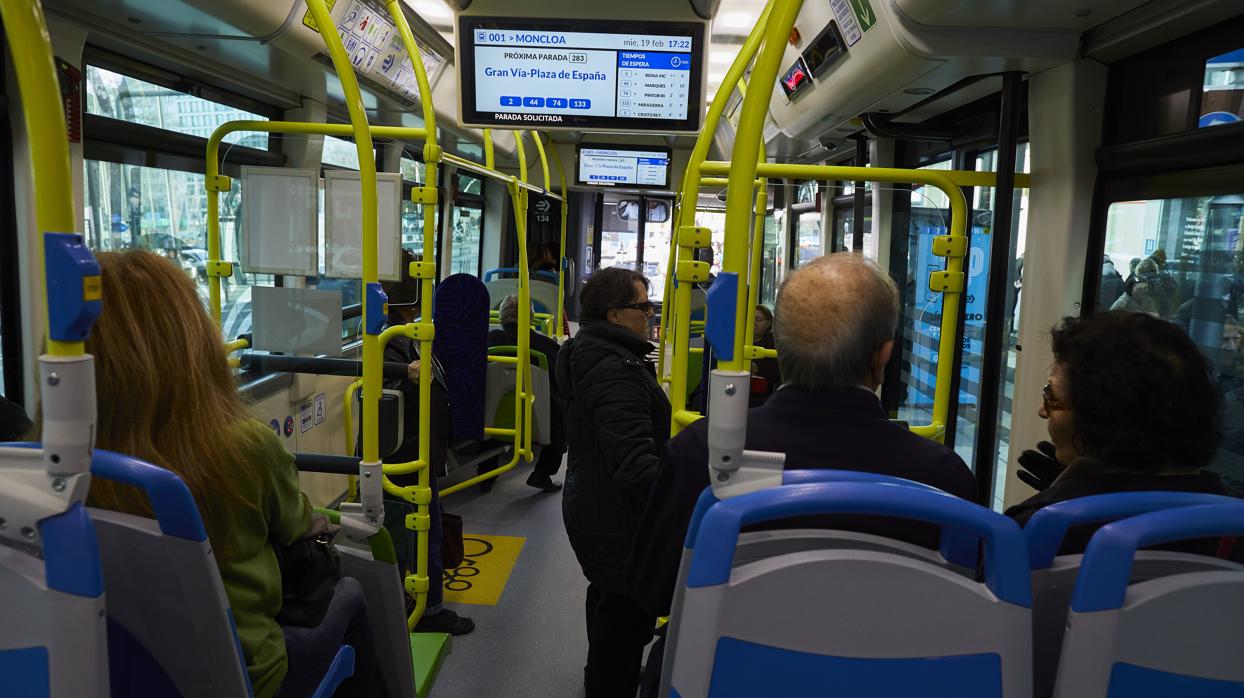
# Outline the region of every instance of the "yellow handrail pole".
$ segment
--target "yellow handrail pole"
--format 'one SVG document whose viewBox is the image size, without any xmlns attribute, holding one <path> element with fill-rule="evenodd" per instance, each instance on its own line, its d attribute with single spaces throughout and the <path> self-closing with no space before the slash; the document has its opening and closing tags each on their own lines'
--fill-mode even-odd
<svg viewBox="0 0 1244 698">
<path fill-rule="evenodd" d="M 694 225 L 694 217 L 702 173 L 701 166 L 707 158 L 709 148 L 728 100 L 715 98 L 709 106 L 704 125 L 689 158 L 687 169 L 683 178 L 678 219 L 674 229 L 674 242 L 677 247 L 676 266 L 669 272 L 677 276 L 683 267 L 694 261 L 692 248 L 678 244 L 682 229 Z M 669 395 L 673 416 L 685 410 L 687 387 L 687 363 L 689 344 L 691 280 L 677 277 L 678 284 L 675 292 L 674 345 Z M 751 31 L 723 79 L 722 85 L 736 86 L 759 49 L 771 16 L 780 0 L 768 0 L 755 26 Z M 736 196 L 748 196 L 750 209 L 750 196 L 755 175 L 753 171 L 745 180 L 731 177 L 731 189 L 737 190 Z M 671 436 L 678 433 L 685 426 L 676 418 L 671 419 Z M 760 133 L 749 135 L 752 148 L 760 141 Z M 749 165 L 755 167 L 755 157 L 749 155 Z M 740 135 L 736 135 L 736 149 L 739 142 Z"/>
<path fill-rule="evenodd" d="M 353 125 L 298 122 L 237 120 L 224 123 L 217 127 L 209 137 L 206 150 L 207 236 L 208 251 L 207 272 L 209 283 L 209 311 L 217 325 L 221 326 L 220 279 L 230 277 L 233 267 L 221 261 L 218 200 L 219 192 L 228 191 L 231 186 L 231 179 L 220 175 L 219 149 L 224 137 L 235 132 L 295 133 L 313 135 L 353 136 Z M 421 139 L 427 137 L 427 130 L 420 127 L 370 126 L 369 130 L 374 136 L 399 139 Z"/>
<path fill-rule="evenodd" d="M 484 141 L 485 167 L 495 170 L 495 152 L 491 129 L 483 129 Z"/>
<path fill-rule="evenodd" d="M 565 338 L 564 330 L 565 326 L 565 304 L 566 282 L 565 276 L 568 205 L 567 185 L 565 171 L 555 143 L 552 143 L 551 153 L 559 173 L 561 198 L 560 207 L 561 216 L 560 223 L 560 241 L 558 265 L 558 307 L 556 312 L 555 329 L 556 337 L 560 339 Z M 549 370 L 555 370 L 554 366 Z"/>
<path fill-rule="evenodd" d="M 529 261 L 527 247 L 527 236 L 528 192 L 515 186 L 513 190 L 518 194 L 520 206 L 516 208 L 517 219 L 516 232 L 518 253 L 519 293 L 517 344 L 519 361 L 516 365 L 515 418 L 520 420 L 525 414 L 523 408 L 526 397 L 527 376 L 530 371 L 530 327 L 531 317 Z M 520 180 L 526 182 L 527 158 L 522 137 L 526 132 L 519 130 L 516 134 L 516 151 L 519 161 Z M 516 423 L 516 428 L 524 433 L 516 438 L 516 455 L 527 454 L 530 461 L 531 445 L 529 439 L 529 430 L 521 429 Z M 547 172 L 546 168 L 546 187 L 547 191 Z"/>
<path fill-rule="evenodd" d="M 551 191 L 551 183 L 550 170 L 546 153 L 541 137 L 538 131 L 532 131 L 531 135 L 536 148 L 541 165 L 545 192 Z"/>
<path fill-rule="evenodd" d="M 419 351 L 420 363 L 419 400 L 420 413 L 418 462 L 422 468 L 418 475 L 419 491 L 416 504 L 415 524 L 417 546 L 415 579 L 407 579 L 407 590 L 415 592 L 416 605 L 408 619 L 408 628 L 413 629 L 426 608 L 426 597 L 429 586 L 427 558 L 430 492 L 430 449 L 431 391 L 433 355 L 433 280 L 435 265 L 435 224 L 439 165 L 443 152 L 437 141 L 436 111 L 432 103 L 432 92 L 420 52 L 398 0 L 386 0 L 387 9 L 399 32 L 416 76 L 427 134 L 424 147 L 425 181 L 423 203 L 424 225 L 423 258 L 412 270 L 421 281 Z M 378 372 L 381 358 L 377 356 L 376 367 Z"/>
<path fill-rule="evenodd" d="M 742 280 L 747 274 L 747 250 L 753 206 L 754 183 L 759 165 L 757 151 L 763 140 L 763 128 L 769 105 L 772 89 L 788 38 L 803 0 L 776 0 L 764 30 L 764 41 L 756 57 L 750 80 L 755 88 L 748 90 L 744 98 L 731 161 L 733 165 L 728 175 L 723 273 L 736 273 Z M 740 282 L 736 292 L 733 355 L 729 360 L 719 361 L 719 368 L 728 371 L 744 371 L 746 363 L 743 352 L 745 330 L 743 320 L 749 290 Z"/>
<path fill-rule="evenodd" d="M 496 478 L 513 469 L 524 456 L 531 460 L 530 430 L 521 425 L 527 414 L 526 403 L 528 399 L 527 385 L 530 362 L 530 295 L 527 250 L 527 190 L 519 183 L 526 184 L 527 160 L 523 137 L 524 131 L 515 131 L 516 152 L 519 162 L 519 177 L 510 177 L 507 183 L 515 214 L 515 226 L 519 258 L 518 263 L 519 292 L 518 297 L 517 350 L 515 359 L 514 420 L 513 434 L 514 453 L 506 465 L 456 484 L 440 491 L 440 496 L 444 497 L 472 486 L 485 480 Z M 510 429 L 485 429 L 487 435 L 509 435 Z M 528 443 L 524 447 L 524 435 Z"/>
<path fill-rule="evenodd" d="M 45 272 L 43 235 L 50 232 L 77 232 L 78 226 L 75 213 L 66 121 L 50 39 L 40 3 L 17 0 L 2 0 L 0 10 L 18 83 L 30 153 L 32 175 L 34 182 L 36 223 L 39 233 L 35 246 L 38 251 L 37 275 L 42 279 Z M 49 314 L 51 300 L 47 297 L 44 304 L 44 335 L 49 356 L 72 357 L 84 354 L 84 343 L 51 340 Z"/>
<path fill-rule="evenodd" d="M 959 186 L 960 174 L 954 171 L 910 170 L 893 168 L 851 167 L 820 165 L 795 165 L 767 163 L 757 166 L 758 173 L 764 177 L 821 180 L 867 181 L 885 183 L 918 183 L 936 187 L 947 195 L 951 206 L 950 237 L 966 239 L 967 203 Z M 950 386 L 953 364 L 948 358 L 953 355 L 958 323 L 959 299 L 963 285 L 963 258 L 962 254 L 946 256 L 947 263 L 945 271 L 933 272 L 933 276 L 948 280 L 943 289 L 938 289 L 943 295 L 943 314 L 939 344 L 939 357 L 932 424 L 927 427 L 913 427 L 913 431 L 926 436 L 945 428 L 949 410 Z M 700 168 L 703 174 L 726 174 L 736 169 L 732 162 L 706 162 Z"/>
<path fill-rule="evenodd" d="M 378 208 L 374 149 L 357 79 L 340 37 L 323 0 L 307 0 L 307 5 L 326 45 L 343 90 L 359 160 L 361 192 L 362 256 L 362 282 L 368 285 L 378 283 L 377 234 Z M 365 332 L 362 339 L 363 353 L 362 461 L 361 470 L 371 466 L 380 467 L 377 421 L 380 390 L 380 349 L 376 335 Z M 378 495 L 373 499 L 364 493 L 361 497 L 366 516 L 373 521 L 379 521 L 384 512 Z M 363 303 L 363 325 L 367 327 L 369 319 L 369 303 Z"/>
<path fill-rule="evenodd" d="M 764 227 L 767 204 L 767 186 L 765 178 L 761 178 L 761 185 L 757 187 L 755 194 L 755 210 L 748 283 L 748 311 L 744 324 L 745 333 L 744 342 L 746 349 L 744 359 L 745 363 L 744 370 L 751 371 L 751 353 L 755 340 L 754 331 L 754 315 L 758 300 L 761 281 L 764 246 Z M 765 155 L 763 145 L 758 153 L 762 160 Z"/>
</svg>

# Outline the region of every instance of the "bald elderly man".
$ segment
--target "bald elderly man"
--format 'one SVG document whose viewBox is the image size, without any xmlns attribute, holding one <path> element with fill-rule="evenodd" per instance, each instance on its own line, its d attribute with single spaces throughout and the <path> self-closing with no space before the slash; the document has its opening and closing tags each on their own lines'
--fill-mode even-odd
<svg viewBox="0 0 1244 698">
<path fill-rule="evenodd" d="M 815 259 L 787 278 L 778 295 L 775 316 L 775 339 L 783 385 L 761 406 L 749 411 L 746 449 L 785 453 L 787 469 L 828 468 L 871 472 L 923 482 L 968 500 L 974 498 L 976 488 L 972 472 L 950 448 L 918 436 L 889 420 L 876 394 L 893 349 L 899 310 L 898 289 L 885 271 L 860 255 L 841 253 Z M 709 485 L 708 470 L 707 420 L 699 420 L 668 442 L 626 569 L 638 602 L 650 615 L 663 616 L 669 612 L 686 530 L 698 496 Z M 790 519 L 782 527 L 833 527 L 882 535 L 937 549 L 939 536 L 937 527 L 880 517 L 837 516 Z"/>
</svg>

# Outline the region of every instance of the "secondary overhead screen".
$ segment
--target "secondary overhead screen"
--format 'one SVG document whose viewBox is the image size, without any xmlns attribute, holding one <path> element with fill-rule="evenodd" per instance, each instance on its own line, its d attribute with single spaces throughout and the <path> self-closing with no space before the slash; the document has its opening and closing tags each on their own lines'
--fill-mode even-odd
<svg viewBox="0 0 1244 698">
<path fill-rule="evenodd" d="M 704 26 L 696 23 L 633 23 L 596 20 L 508 19 L 460 16 L 458 30 L 461 112 L 464 125 L 669 132 L 695 132 L 699 129 L 704 102 L 701 94 Z"/>
<path fill-rule="evenodd" d="M 668 188 L 671 154 L 670 148 L 582 144 L 577 147 L 577 180 L 579 184 L 605 186 Z"/>
</svg>

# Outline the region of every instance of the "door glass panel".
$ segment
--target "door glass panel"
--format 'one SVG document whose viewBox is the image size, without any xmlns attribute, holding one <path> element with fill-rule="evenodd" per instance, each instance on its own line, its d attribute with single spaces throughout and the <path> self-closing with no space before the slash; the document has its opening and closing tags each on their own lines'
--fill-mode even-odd
<svg viewBox="0 0 1244 698">
<path fill-rule="evenodd" d="M 450 273 L 462 273 L 479 275 L 481 230 L 483 210 L 479 208 L 467 207 L 460 204 L 453 207 L 453 242 Z"/>
<path fill-rule="evenodd" d="M 996 432 L 996 442 L 989 449 L 998 453 L 993 481 L 992 506 L 1000 511 L 1004 504 L 1007 462 L 1009 457 L 1011 428 L 1013 420 L 1013 404 L 1015 369 L 1018 355 L 1016 349 L 1022 293 L 1023 257 L 1026 247 L 1028 204 L 1028 189 L 1016 189 L 1012 204 L 1014 216 L 1010 246 L 1006 303 L 1004 313 L 1005 320 L 1003 370 L 999 399 L 998 426 Z M 996 210 L 994 204 L 994 188 L 979 188 L 974 191 L 978 216 Z M 1027 173 L 1031 171 L 1028 143 L 1019 144 L 1016 155 L 1016 171 Z M 996 172 L 996 151 L 989 151 L 978 156 L 976 170 Z M 984 262 L 987 268 L 989 247 L 986 242 Z M 1021 414 L 1027 417 L 1032 410 L 1021 408 Z M 967 356 L 965 352 L 965 372 L 967 364 Z"/>
<path fill-rule="evenodd" d="M 794 219 L 797 226 L 797 239 L 798 253 L 797 266 L 801 266 L 823 254 L 821 230 L 821 213 L 816 211 L 808 211 L 800 214 Z"/>
<path fill-rule="evenodd" d="M 1223 400 L 1223 441 L 1209 467 L 1238 487 L 1244 486 L 1244 357 L 1241 353 L 1240 308 L 1244 293 L 1244 245 L 1242 241 L 1244 214 L 1244 194 L 1232 195 L 1117 202 L 1109 207 L 1097 307 L 1108 306 L 1114 309 L 1149 313 L 1178 324 L 1193 339 L 1210 363 Z"/>
<path fill-rule="evenodd" d="M 638 262 L 638 240 L 639 220 L 635 213 L 638 209 L 637 197 L 605 192 L 603 198 L 602 225 L 599 268 L 622 267 L 635 270 Z"/>
<path fill-rule="evenodd" d="M 785 209 L 776 209 L 768 213 L 765 219 L 764 258 L 762 262 L 762 284 L 759 297 L 761 303 L 772 307 L 776 300 L 777 290 L 783 280 L 786 267 L 786 240 L 782 233 Z"/>
<path fill-rule="evenodd" d="M 711 232 L 710 243 L 711 256 L 710 273 L 715 275 L 721 272 L 721 263 L 724 251 L 725 231 L 725 211 L 706 211 L 702 210 L 697 212 L 695 219 L 697 226 L 709 228 Z M 702 255 L 710 254 L 701 250 L 696 253 L 703 259 Z"/>
</svg>

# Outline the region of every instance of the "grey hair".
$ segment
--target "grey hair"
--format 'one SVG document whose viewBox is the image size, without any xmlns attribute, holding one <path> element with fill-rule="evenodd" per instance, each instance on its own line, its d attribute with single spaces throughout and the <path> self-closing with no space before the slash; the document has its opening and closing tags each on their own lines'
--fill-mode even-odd
<svg viewBox="0 0 1244 698">
<path fill-rule="evenodd" d="M 834 386 L 863 385 L 870 382 L 873 358 L 886 342 L 892 340 L 897 327 L 900 303 L 897 286 L 888 274 L 876 264 L 857 254 L 839 253 L 816 259 L 792 275 L 782 284 L 775 307 L 774 332 L 780 370 L 785 384 L 809 390 L 823 390 Z M 791 294 L 792 285 L 805 287 Z"/>
<path fill-rule="evenodd" d="M 517 295 L 512 294 L 505 297 L 501 302 L 498 310 L 499 318 L 499 322 L 502 326 L 511 325 L 517 325 L 519 316 L 519 303 Z"/>
</svg>

